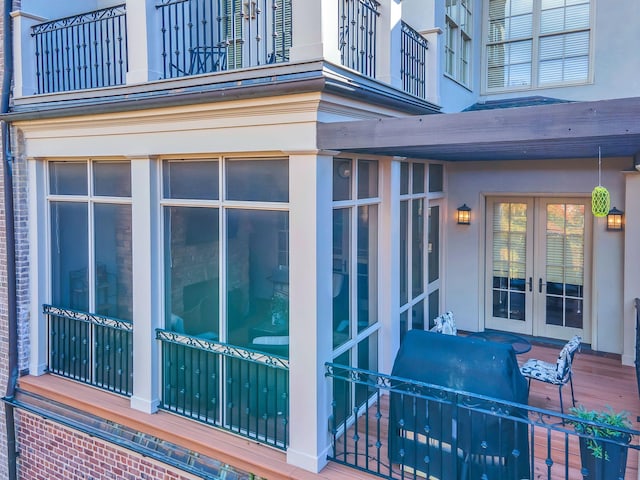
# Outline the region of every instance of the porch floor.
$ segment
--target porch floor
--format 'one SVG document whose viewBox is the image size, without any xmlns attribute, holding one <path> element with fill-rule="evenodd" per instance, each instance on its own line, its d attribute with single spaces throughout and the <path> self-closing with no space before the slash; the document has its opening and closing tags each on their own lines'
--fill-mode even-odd
<svg viewBox="0 0 640 480">
<path fill-rule="evenodd" d="M 632 428 L 636 430 L 640 429 L 638 418 L 640 414 L 640 401 L 634 368 L 630 366 L 622 366 L 619 355 L 602 354 L 584 348 L 575 355 L 573 367 L 573 377 L 576 405 L 582 404 L 588 409 L 601 409 L 606 406 L 610 406 L 617 411 L 624 410 L 628 412 L 633 423 Z M 581 480 L 579 450 L 576 441 L 570 442 L 569 451 L 569 464 L 567 470 L 564 460 L 565 436 L 557 431 L 552 431 L 551 452 L 549 453 L 545 429 L 538 429 L 535 436 L 534 455 L 534 480 L 551 479 L 561 479 Z M 560 412 L 560 404 L 557 386 L 534 381 L 531 386 L 528 405 L 542 409 Z M 517 356 L 521 364 L 531 357 L 555 363 L 562 344 L 557 345 L 534 343 L 530 352 Z M 638 469 L 639 451 L 629 450 L 625 480 L 640 480 Z M 384 423 L 380 438 L 387 439 L 388 395 L 382 397 L 382 416 Z M 571 406 L 571 391 L 568 385 L 563 388 L 564 409 L 566 414 Z M 394 464 L 392 478 L 405 479 L 422 477 L 404 472 L 404 476 Z M 386 441 L 379 455 L 381 462 L 387 463 Z M 368 453 L 363 452 L 365 447 L 360 441 L 363 450 L 358 457 L 363 459 L 376 449 L 372 448 Z M 550 472 L 545 462 L 548 456 L 554 459 Z M 374 429 L 376 419 L 370 415 L 370 429 Z M 388 474 L 389 465 L 380 468 L 382 474 Z M 364 430 L 364 425 L 358 421 L 360 435 Z M 342 446 L 340 441 L 336 448 L 339 455 Z M 640 439 L 634 438 L 633 443 L 637 445 Z M 349 455 L 347 460 L 352 462 L 353 456 Z M 349 439 L 351 431 L 345 435 Z M 371 468 L 376 468 L 372 461 Z M 331 477 L 338 479 L 343 477 Z"/>
<path fill-rule="evenodd" d="M 272 480 L 283 479 L 317 479 L 348 480 L 378 478 L 352 468 L 331 462 L 318 474 L 312 474 L 288 465 L 284 453 L 216 430 L 165 412 L 149 415 L 132 410 L 127 399 L 52 375 L 45 375 L 40 377 L 21 377 L 20 386 L 24 389 L 121 423 L 133 426 L 140 431 L 162 437 L 170 434 L 173 441 L 186 447 L 264 476 Z M 637 417 L 640 413 L 640 403 L 634 368 L 621 365 L 619 356 L 596 353 L 584 350 L 576 354 L 574 365 L 574 382 L 576 402 L 583 404 L 590 410 L 609 405 L 616 409 L 630 412 L 634 430 L 640 429 Z M 528 402 L 531 406 L 559 412 L 558 388 L 539 382 L 533 382 Z M 554 362 L 560 347 L 556 346 L 534 345 L 531 351 L 518 357 L 522 363 L 531 357 Z M 535 448 L 535 480 L 547 479 L 547 469 L 544 461 L 546 457 L 546 443 L 545 447 Z M 630 450 L 625 480 L 640 480 L 638 473 L 638 453 Z M 580 480 L 578 449 L 570 449 L 569 478 Z M 565 467 L 554 456 L 554 463 L 551 479 L 564 478 Z M 564 459 L 561 449 L 565 440 L 559 433 L 552 441 L 552 448 L 558 447 L 558 459 Z M 571 403 L 570 388 L 565 386 L 563 394 L 567 410 Z M 384 404 L 383 415 L 387 418 L 388 404 Z M 404 478 L 414 478 L 406 473 Z M 380 436 L 386 437 L 386 430 Z M 380 453 L 386 457 L 386 451 Z"/>
</svg>

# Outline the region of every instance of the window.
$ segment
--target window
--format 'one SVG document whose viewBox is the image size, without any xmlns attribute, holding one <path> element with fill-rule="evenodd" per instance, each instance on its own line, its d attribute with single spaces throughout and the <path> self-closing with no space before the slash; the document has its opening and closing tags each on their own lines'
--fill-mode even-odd
<svg viewBox="0 0 640 480">
<path fill-rule="evenodd" d="M 228 159 L 223 162 L 216 160 L 168 160 L 163 162 L 163 185 L 165 280 L 165 329 L 209 340 L 228 342 L 234 345 L 288 356 L 288 344 L 274 346 L 256 343 L 256 338 L 287 339 L 289 325 L 288 306 L 288 241 L 288 163 L 286 159 Z M 225 173 L 221 178 L 222 165 Z"/>
<path fill-rule="evenodd" d="M 556 85 L 582 83 L 588 81 L 590 70 L 590 44 L 591 40 L 590 19 L 590 0 L 489 0 L 486 64 L 487 75 L 486 84 L 488 90 L 535 88 Z"/>
<path fill-rule="evenodd" d="M 442 197 L 443 167 L 439 164 L 428 164 L 404 161 L 400 165 L 400 276 L 399 288 L 400 300 L 400 336 L 401 340 L 409 329 L 428 330 L 430 321 L 439 314 L 440 266 L 440 210 L 439 201 Z"/>
<path fill-rule="evenodd" d="M 334 362 L 365 369 L 378 370 L 378 335 L 376 326 L 378 322 L 378 261 L 379 165 L 377 160 L 335 158 L 333 165 L 333 330 Z M 342 423 L 348 415 L 353 413 L 351 408 L 354 404 L 359 406 L 366 402 L 368 395 L 367 387 L 357 386 L 353 388 L 348 385 L 349 392 L 344 391 L 345 383 L 336 381 L 334 397 L 347 399 L 350 408 L 337 414 L 337 421 Z"/>
<path fill-rule="evenodd" d="M 49 163 L 49 198 L 51 238 L 50 250 L 51 262 L 51 303 L 57 307 L 66 308 L 132 321 L 132 265 L 131 178 L 129 162 L 70 162 L 56 161 Z"/>
<path fill-rule="evenodd" d="M 471 36 L 472 22 L 471 2 L 468 0 L 447 0 L 446 5 L 445 32 L 445 73 L 452 78 L 464 85 L 469 85 L 470 81 Z"/>
</svg>

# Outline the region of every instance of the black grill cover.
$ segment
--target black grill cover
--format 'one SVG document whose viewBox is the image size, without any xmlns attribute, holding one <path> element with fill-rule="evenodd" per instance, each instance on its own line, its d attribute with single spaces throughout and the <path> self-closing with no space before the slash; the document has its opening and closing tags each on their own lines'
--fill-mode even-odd
<svg viewBox="0 0 640 480">
<path fill-rule="evenodd" d="M 489 409 L 491 404 L 457 396 L 458 407 L 451 405 L 456 396 L 435 391 L 421 390 L 436 399 L 420 399 L 393 391 L 390 400 L 389 453 L 391 464 L 399 464 L 425 474 L 427 478 L 447 480 L 477 478 L 500 479 L 529 479 L 529 455 L 527 423 L 504 419 L 494 415 L 471 411 L 465 405 Z M 447 335 L 432 332 L 413 330 L 407 333 L 394 362 L 392 376 L 404 378 L 522 404 L 528 403 L 528 385 L 521 373 L 511 345 L 491 342 L 476 338 Z M 508 413 L 512 416 L 526 418 L 526 410 L 516 409 Z M 396 380 L 394 387 L 401 390 L 410 388 Z"/>
</svg>

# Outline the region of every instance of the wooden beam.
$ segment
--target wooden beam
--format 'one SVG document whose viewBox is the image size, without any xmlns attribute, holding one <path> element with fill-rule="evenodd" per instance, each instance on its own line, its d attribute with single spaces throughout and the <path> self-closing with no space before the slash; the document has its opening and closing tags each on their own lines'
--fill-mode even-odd
<svg viewBox="0 0 640 480">
<path fill-rule="evenodd" d="M 561 152 L 568 144 L 579 148 L 583 143 L 591 148 L 599 143 L 619 142 L 628 156 L 640 150 L 640 97 L 635 98 L 568 103 L 419 116 L 322 124 L 318 125 L 318 149 L 380 151 L 388 154 L 404 152 L 434 154 L 440 149 L 452 154 L 456 152 L 474 152 L 484 148 L 490 151 L 502 148 L 515 152 L 523 150 L 546 148 L 550 150 L 545 157 Z"/>
</svg>

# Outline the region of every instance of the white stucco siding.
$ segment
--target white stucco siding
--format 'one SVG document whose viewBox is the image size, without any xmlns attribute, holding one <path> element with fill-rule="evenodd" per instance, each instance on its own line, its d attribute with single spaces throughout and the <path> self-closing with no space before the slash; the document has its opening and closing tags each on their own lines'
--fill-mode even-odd
<svg viewBox="0 0 640 480">
<path fill-rule="evenodd" d="M 484 327 L 485 270 L 485 201 L 488 196 L 513 195 L 537 197 L 576 197 L 590 198 L 592 189 L 598 184 L 598 160 L 593 159 L 496 162 L 462 162 L 448 164 L 447 214 L 443 226 L 445 233 L 445 296 L 443 309 L 453 310 L 460 329 L 476 330 Z M 593 248 L 592 285 L 592 345 L 600 351 L 622 353 L 623 339 L 624 233 L 606 231 L 606 218 L 594 218 L 592 244 Z M 611 193 L 611 205 L 625 211 L 625 179 L 622 171 L 632 167 L 632 158 L 606 159 L 602 161 L 602 183 Z M 472 207 L 472 222 L 470 226 L 458 226 L 454 219 L 456 208 L 464 203 Z"/>
</svg>

